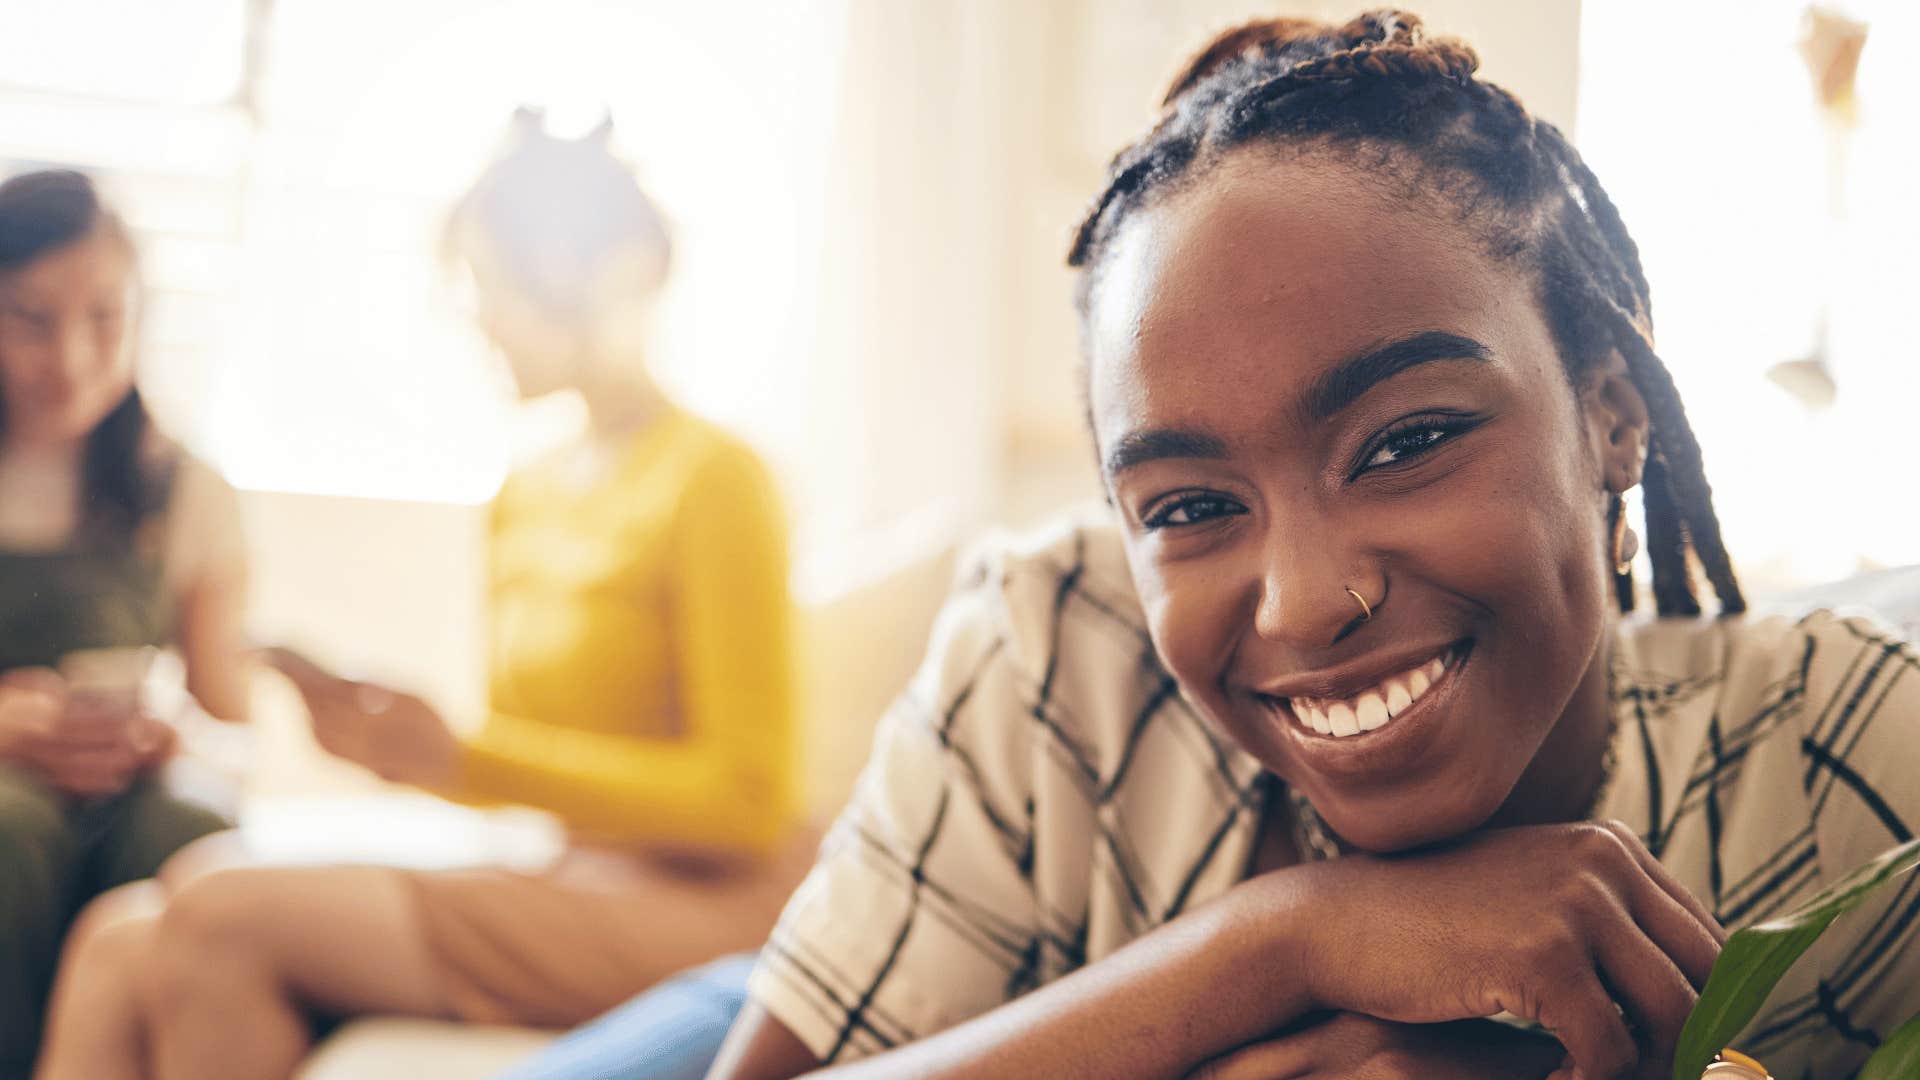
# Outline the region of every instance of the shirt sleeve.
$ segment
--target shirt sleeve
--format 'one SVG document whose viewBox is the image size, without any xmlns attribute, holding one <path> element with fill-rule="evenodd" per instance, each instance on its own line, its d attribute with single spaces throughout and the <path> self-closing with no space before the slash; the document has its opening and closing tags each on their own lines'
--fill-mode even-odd
<svg viewBox="0 0 1920 1080">
<path fill-rule="evenodd" d="M 1782 852 L 1808 851 L 1817 866 L 1819 884 L 1830 885 L 1891 848 L 1912 839 L 1920 828 L 1920 654 L 1902 635 L 1870 617 L 1818 611 L 1804 618 L 1780 660 L 1782 685 L 1802 687 L 1799 771 L 1791 780 L 1801 785 L 1811 811 L 1810 845 L 1784 847 Z M 1807 992 L 1773 999 L 1750 1031 L 1768 1064 L 1810 1061 L 1816 1075 L 1849 1075 L 1863 1063 L 1871 1048 L 1920 1011 L 1920 873 L 1911 873 L 1836 920 L 1800 963 L 1819 976 Z"/>
<path fill-rule="evenodd" d="M 684 733 L 675 739 L 653 739 L 577 729 L 526 716 L 494 715 L 467 749 L 461 781 L 453 796 L 467 801 L 512 802 L 552 809 L 576 829 L 626 839 L 681 841 L 766 853 L 780 842 L 799 818 L 796 710 L 786 534 L 775 488 L 759 462 L 744 450 L 718 454 L 694 471 L 681 499 L 670 546 L 676 683 L 683 707 Z"/>
<path fill-rule="evenodd" d="M 974 571 L 937 619 L 928 655 L 914 679 L 879 723 L 871 757 L 811 873 L 790 901 L 749 983 L 749 993 L 825 1062 L 846 1061 L 918 1039 L 998 1006 L 1032 984 L 1036 919 L 1034 893 L 1026 869 L 1031 859 L 1031 825 L 1025 812 L 1033 677 L 1016 661 L 995 577 L 983 567 Z"/>
</svg>

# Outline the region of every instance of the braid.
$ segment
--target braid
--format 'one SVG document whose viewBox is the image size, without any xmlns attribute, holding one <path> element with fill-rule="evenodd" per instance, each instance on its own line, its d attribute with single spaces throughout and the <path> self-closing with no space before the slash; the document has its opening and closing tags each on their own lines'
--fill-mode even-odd
<svg viewBox="0 0 1920 1080">
<path fill-rule="evenodd" d="M 1255 21 L 1220 35 L 1173 79 L 1159 122 L 1111 163 L 1106 184 L 1074 235 L 1067 263 L 1082 270 L 1077 300 L 1084 321 L 1103 253 L 1124 220 L 1149 200 L 1194 180 L 1236 148 L 1290 142 L 1322 151 L 1365 146 L 1389 151 L 1381 166 L 1412 166 L 1421 186 L 1459 200 L 1494 256 L 1515 259 L 1537 274 L 1539 300 L 1570 380 L 1577 381 L 1617 351 L 1649 409 L 1650 431 L 1643 505 L 1656 608 L 1660 615 L 1696 615 L 1701 611 L 1691 573 L 1697 561 L 1726 616 L 1745 610 L 1745 601 L 1724 544 L 1698 444 L 1668 369 L 1652 348 L 1651 296 L 1638 250 L 1613 202 L 1574 148 L 1553 125 L 1534 118 L 1510 92 L 1477 78 L 1478 55 L 1462 41 L 1427 39 L 1416 15 L 1378 10 L 1339 26 L 1292 18 Z M 1621 610 L 1633 609 L 1630 574 L 1617 580 Z"/>
</svg>

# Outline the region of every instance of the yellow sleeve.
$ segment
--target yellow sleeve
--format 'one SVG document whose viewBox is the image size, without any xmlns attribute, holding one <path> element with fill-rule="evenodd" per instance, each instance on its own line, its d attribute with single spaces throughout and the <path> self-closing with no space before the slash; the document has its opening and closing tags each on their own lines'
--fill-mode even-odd
<svg viewBox="0 0 1920 1080">
<path fill-rule="evenodd" d="M 798 816 L 796 711 L 786 535 L 776 493 L 762 466 L 746 450 L 728 450 L 695 469 L 680 498 L 669 546 L 674 591 L 673 641 L 684 734 L 675 740 L 652 739 L 560 726 L 534 718 L 496 714 L 468 748 L 457 798 L 470 801 L 523 803 L 553 810 L 575 830 L 624 839 L 676 841 L 763 852 L 777 844 Z"/>
</svg>

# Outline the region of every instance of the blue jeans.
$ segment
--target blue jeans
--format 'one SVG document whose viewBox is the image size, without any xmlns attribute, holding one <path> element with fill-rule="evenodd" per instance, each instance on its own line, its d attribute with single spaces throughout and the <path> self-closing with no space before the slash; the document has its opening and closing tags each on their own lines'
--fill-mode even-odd
<svg viewBox="0 0 1920 1080">
<path fill-rule="evenodd" d="M 747 977 L 755 962 L 755 954 L 745 953 L 725 957 L 675 976 L 575 1030 L 500 1076 L 497 1080 L 702 1080 L 714 1059 L 730 1025 L 745 1003 Z"/>
</svg>

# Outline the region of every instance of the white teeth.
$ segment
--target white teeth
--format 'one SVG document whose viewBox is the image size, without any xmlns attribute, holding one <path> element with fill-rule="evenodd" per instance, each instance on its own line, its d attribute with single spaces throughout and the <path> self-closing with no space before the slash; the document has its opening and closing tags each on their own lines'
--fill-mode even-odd
<svg viewBox="0 0 1920 1080">
<path fill-rule="evenodd" d="M 1408 707 L 1412 701 L 1412 695 L 1400 677 L 1388 680 L 1386 685 L 1387 689 L 1385 703 L 1390 715 L 1397 715 Z"/>
<path fill-rule="evenodd" d="M 1389 717 L 1388 706 L 1379 693 L 1371 691 L 1360 698 L 1356 713 L 1359 731 L 1372 731 L 1384 725 Z"/>
<path fill-rule="evenodd" d="M 1447 657 L 1438 657 L 1409 672 L 1383 680 L 1378 686 L 1348 701 L 1334 702 L 1304 697 L 1291 698 L 1292 712 L 1300 724 L 1322 735 L 1343 737 L 1379 729 L 1410 707 L 1446 672 Z"/>
</svg>

